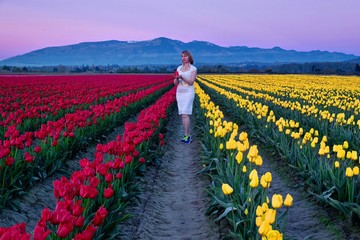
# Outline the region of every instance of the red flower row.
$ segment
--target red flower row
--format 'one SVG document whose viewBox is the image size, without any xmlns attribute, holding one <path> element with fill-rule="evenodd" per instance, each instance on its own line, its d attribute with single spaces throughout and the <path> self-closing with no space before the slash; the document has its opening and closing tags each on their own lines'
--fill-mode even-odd
<svg viewBox="0 0 360 240">
<path fill-rule="evenodd" d="M 166 119 L 166 113 L 169 108 L 175 101 L 175 87 L 172 90 L 163 95 L 157 102 L 141 112 L 136 123 L 126 123 L 125 129 L 123 135 L 118 137 L 117 140 L 103 145 L 98 145 L 93 162 L 86 159 L 80 161 L 81 170 L 73 173 L 70 179 L 63 178 L 59 180 L 54 181 L 54 195 L 58 200 L 54 211 L 47 209 L 43 209 L 42 216 L 34 230 L 34 239 L 45 239 L 50 235 L 64 238 L 83 239 L 92 239 L 97 230 L 105 221 L 108 214 L 117 214 L 107 209 L 118 208 L 119 201 L 109 201 L 113 198 L 120 199 L 121 195 L 119 193 L 126 181 L 131 181 L 129 171 L 135 171 L 145 160 L 144 156 L 141 156 L 141 146 L 152 138 L 161 126 L 162 119 Z M 0 228 L 0 238 L 10 236 L 6 239 L 30 239 L 30 234 L 25 232 L 25 223 L 8 228 Z M 164 144 L 164 135 L 158 133 L 160 144 Z M 114 159 L 110 158 L 113 155 Z"/>
</svg>

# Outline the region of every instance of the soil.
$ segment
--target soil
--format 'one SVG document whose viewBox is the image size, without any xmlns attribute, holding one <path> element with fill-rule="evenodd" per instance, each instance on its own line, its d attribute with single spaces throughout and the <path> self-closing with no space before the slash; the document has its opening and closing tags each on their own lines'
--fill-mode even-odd
<svg viewBox="0 0 360 240">
<path fill-rule="evenodd" d="M 202 167 L 199 161 L 201 150 L 199 134 L 192 128 L 192 134 L 194 141 L 189 145 L 180 143 L 179 139 L 184 135 L 180 119 L 175 109 L 167 124 L 166 143 L 164 150 L 164 155 L 158 159 L 157 164 L 151 165 L 146 169 L 141 184 L 144 191 L 136 202 L 127 209 L 134 217 L 117 226 L 117 230 L 120 234 L 122 239 L 128 240 L 133 239 L 180 239 L 213 240 L 226 238 L 227 232 L 227 226 L 225 222 L 216 222 L 210 217 L 205 214 L 210 199 L 204 190 L 210 183 L 207 177 L 198 173 Z M 271 171 L 273 179 L 269 193 L 270 198 L 274 193 L 285 195 L 290 192 L 294 199 L 294 204 L 289 210 L 284 239 L 360 239 L 360 234 L 353 229 L 347 222 L 337 218 L 334 210 L 329 212 L 308 197 L 302 188 L 297 185 L 289 170 L 279 171 L 282 164 L 267 156 L 266 152 L 259 150 L 263 160 L 262 172 Z M 40 217 L 42 209 L 46 207 L 53 209 L 55 202 L 53 195 L 53 181 L 61 177 L 64 173 L 57 173 L 34 187 L 26 196 L 14 200 L 19 204 L 19 210 L 4 209 L 0 214 L 0 226 L 4 227 L 23 222 L 27 222 L 27 231 L 31 232 Z M 92 160 L 96 143 L 70 160 L 67 170 L 68 175 L 79 168 L 78 160 L 87 157 Z M 117 135 L 122 134 L 123 128 L 121 126 L 105 138 L 104 142 L 114 140 Z"/>
</svg>

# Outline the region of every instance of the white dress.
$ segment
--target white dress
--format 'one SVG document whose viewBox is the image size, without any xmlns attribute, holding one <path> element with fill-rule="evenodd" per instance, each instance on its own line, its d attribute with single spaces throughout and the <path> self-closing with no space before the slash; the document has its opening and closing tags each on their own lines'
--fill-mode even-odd
<svg viewBox="0 0 360 240">
<path fill-rule="evenodd" d="M 179 83 L 177 87 L 176 96 L 177 103 L 178 107 L 178 115 L 185 114 L 191 115 L 192 113 L 193 106 L 193 102 L 195 95 L 194 87 L 193 85 L 189 85 L 185 82 L 183 80 L 179 79 Z M 196 66 L 191 65 L 189 70 L 184 72 L 180 70 L 182 66 L 181 64 L 177 69 L 177 70 L 180 76 L 181 75 L 186 79 L 190 79 L 192 72 L 197 70 Z"/>
</svg>

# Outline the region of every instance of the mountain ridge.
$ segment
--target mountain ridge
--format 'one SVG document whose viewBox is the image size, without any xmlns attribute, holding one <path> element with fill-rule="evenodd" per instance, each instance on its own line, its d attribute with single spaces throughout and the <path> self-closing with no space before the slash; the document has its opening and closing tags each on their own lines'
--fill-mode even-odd
<svg viewBox="0 0 360 240">
<path fill-rule="evenodd" d="M 48 47 L 36 50 L 20 55 L 8 58 L 0 61 L 0 65 L 29 66 L 81 65 L 125 65 L 178 64 L 180 60 L 179 54 L 182 50 L 187 49 L 193 53 L 196 63 L 201 64 L 237 64 L 253 62 L 266 63 L 294 63 L 317 62 L 335 62 L 350 61 L 360 57 L 353 54 L 315 50 L 307 52 L 292 50 L 285 50 L 278 46 L 268 49 L 255 47 L 239 46 L 233 46 L 223 47 L 210 42 L 195 40 L 186 43 L 178 40 L 175 40 L 164 37 L 160 37 L 151 40 L 139 41 L 130 41 L 110 40 L 94 42 L 82 42 L 75 44 Z"/>
</svg>

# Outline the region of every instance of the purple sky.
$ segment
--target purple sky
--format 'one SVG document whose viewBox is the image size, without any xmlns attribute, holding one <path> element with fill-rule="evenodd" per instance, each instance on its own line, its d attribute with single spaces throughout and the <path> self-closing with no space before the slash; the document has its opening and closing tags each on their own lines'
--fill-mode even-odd
<svg viewBox="0 0 360 240">
<path fill-rule="evenodd" d="M 222 46 L 242 46 L 268 48 L 278 46 L 285 49 L 302 51 L 321 50 L 343 52 L 360 56 L 360 0 L 222 0 L 185 0 L 181 1 L 163 0 L 0 0 L 0 60 L 46 47 L 67 45 L 82 42 L 110 40 L 132 40 L 136 41 L 147 40 L 159 37 L 166 37 L 186 42 L 197 40 L 207 41 Z"/>
</svg>

